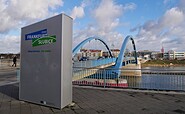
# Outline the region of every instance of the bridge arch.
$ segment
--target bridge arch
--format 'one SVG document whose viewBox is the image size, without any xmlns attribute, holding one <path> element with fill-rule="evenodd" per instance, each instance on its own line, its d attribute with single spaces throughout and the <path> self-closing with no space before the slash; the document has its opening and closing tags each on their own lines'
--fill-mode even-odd
<svg viewBox="0 0 185 114">
<path fill-rule="evenodd" d="M 125 52 L 128 41 L 131 40 L 133 46 L 135 57 L 135 63 L 138 64 L 137 57 L 136 48 L 135 43 L 133 37 L 129 35 L 129 36 L 126 37 L 122 44 L 122 46 L 119 54 L 117 59 L 115 63 L 115 66 L 113 67 L 117 68 L 121 68 L 122 66 L 122 62 L 124 58 L 124 52 Z"/>
<path fill-rule="evenodd" d="M 96 37 L 90 37 L 86 39 L 76 46 L 73 50 L 73 56 L 80 50 L 82 46 L 83 46 L 88 42 L 92 40 L 98 40 L 104 44 L 108 51 L 111 57 L 113 57 L 110 49 L 106 43 L 100 38 Z"/>
<path fill-rule="evenodd" d="M 138 64 L 137 57 L 136 48 L 135 43 L 133 37 L 129 35 L 130 36 L 127 36 L 123 42 L 120 52 L 117 59 L 115 63 L 115 67 L 114 65 L 113 68 L 118 69 L 120 69 L 122 67 L 122 63 L 124 58 L 124 53 L 126 49 L 126 46 L 129 40 L 131 40 L 133 46 L 135 57 L 135 63 Z M 120 76 L 120 70 L 119 70 L 116 72 L 118 77 Z"/>
</svg>

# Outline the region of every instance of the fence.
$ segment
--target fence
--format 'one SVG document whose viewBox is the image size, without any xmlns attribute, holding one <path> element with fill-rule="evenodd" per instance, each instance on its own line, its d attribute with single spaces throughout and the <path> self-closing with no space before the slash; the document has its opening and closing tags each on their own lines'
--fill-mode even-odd
<svg viewBox="0 0 185 114">
<path fill-rule="evenodd" d="M 99 66 L 107 64 L 114 63 L 116 60 L 116 58 L 108 58 L 104 59 L 92 60 L 85 61 L 81 61 L 75 62 L 73 64 L 74 67 L 81 67 L 90 68 Z"/>
<path fill-rule="evenodd" d="M 109 68 L 105 69 L 87 68 L 82 68 L 78 71 L 77 69 L 74 73 L 73 71 L 73 84 L 76 85 L 98 86 L 103 87 L 112 87 L 127 88 L 142 89 L 146 89 L 165 90 L 170 90 L 181 91 L 185 91 L 185 71 L 183 70 L 167 70 L 147 69 L 113 69 Z M 121 75 L 118 79 L 117 76 L 114 72 L 116 70 L 120 70 L 121 71 Z M 141 72 L 141 76 L 136 76 L 133 74 L 138 74 L 136 73 Z M 80 75 L 76 75 L 75 73 L 80 73 Z M 78 77 L 78 78 L 75 77 L 79 76 Z M 76 69 L 78 68 L 73 68 Z"/>
<path fill-rule="evenodd" d="M 73 70 L 73 84 L 76 85 L 95 86 L 107 88 L 105 87 L 111 87 L 140 89 L 147 89 L 166 90 L 185 91 L 185 70 L 170 70 L 150 69 L 121 69 L 101 68 L 88 68 L 78 67 L 74 67 Z M 11 65 L 11 61 L 7 59 L 6 63 L 1 61 L 1 68 L 2 66 L 3 65 Z M 117 79 L 117 74 L 114 72 L 117 70 L 121 71 L 121 76 Z M 18 81 L 19 79 L 20 74 L 19 69 L 17 69 L 17 77 Z M 141 72 L 141 76 L 136 75 Z"/>
</svg>

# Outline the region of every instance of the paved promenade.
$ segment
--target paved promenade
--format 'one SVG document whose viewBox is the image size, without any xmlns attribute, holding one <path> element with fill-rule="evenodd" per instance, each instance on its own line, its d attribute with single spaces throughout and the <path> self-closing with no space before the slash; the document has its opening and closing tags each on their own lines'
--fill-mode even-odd
<svg viewBox="0 0 185 114">
<path fill-rule="evenodd" d="M 108 90 L 103 89 L 89 88 L 77 87 L 73 87 L 73 101 L 75 104 L 74 106 L 70 106 L 66 107 L 61 110 L 42 106 L 18 100 L 18 93 L 19 89 L 18 84 L 10 84 L 8 85 L 0 86 L 0 114 L 98 114 L 102 113 L 109 114 L 161 114 L 184 114 L 185 112 L 185 95 L 183 94 L 175 93 L 171 94 L 166 92 L 162 93 L 153 92 L 145 91 L 146 92 L 140 91 L 124 90 L 106 89 Z"/>
<path fill-rule="evenodd" d="M 8 84 L 17 82 L 17 76 L 16 78 L 17 74 L 17 69 L 19 68 L 15 67 L 11 67 L 10 65 L 8 66 L 9 65 L 4 65 L 0 64 L 0 86 Z"/>
<path fill-rule="evenodd" d="M 5 69 L 0 71 L 0 78 L 2 85 L 0 85 L 0 114 L 185 114 L 185 93 L 173 92 L 161 92 L 159 93 L 155 91 L 128 90 L 124 89 L 125 90 L 119 89 L 115 89 L 107 88 L 109 89 L 97 88 L 85 87 L 73 86 L 73 103 L 76 103 L 72 106 L 67 106 L 61 110 L 53 108 L 45 107 L 40 105 L 29 103 L 30 102 L 19 101 L 19 90 L 18 83 L 14 80 L 11 81 L 15 83 L 6 82 L 6 79 L 15 79 L 16 72 L 8 74 L 9 70 L 13 72 L 12 69 L 6 70 Z"/>
</svg>

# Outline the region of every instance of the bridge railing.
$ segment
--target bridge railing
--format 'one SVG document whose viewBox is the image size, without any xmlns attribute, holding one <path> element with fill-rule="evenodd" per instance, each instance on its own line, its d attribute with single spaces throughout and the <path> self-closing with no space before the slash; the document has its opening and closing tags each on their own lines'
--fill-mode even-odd
<svg viewBox="0 0 185 114">
<path fill-rule="evenodd" d="M 104 65 L 108 64 L 113 63 L 116 61 L 116 58 L 106 58 L 104 59 L 93 60 L 81 61 L 77 61 L 73 63 L 73 67 L 79 67 L 90 68 Z"/>
<path fill-rule="evenodd" d="M 85 74 L 91 74 L 74 81 L 73 82 L 74 85 L 96 86 L 101 87 L 115 87 L 124 88 L 139 89 L 143 89 L 162 90 L 166 90 L 181 91 L 185 91 L 185 71 L 183 70 L 168 70 L 148 69 L 113 69 L 109 68 L 103 69 L 98 69 L 92 68 L 94 69 L 89 68 L 89 69 L 84 70 L 80 73 Z M 116 70 L 120 70 L 121 72 L 121 76 L 117 78 L 115 73 L 113 72 Z M 141 76 L 136 75 L 139 71 L 141 74 Z"/>
</svg>

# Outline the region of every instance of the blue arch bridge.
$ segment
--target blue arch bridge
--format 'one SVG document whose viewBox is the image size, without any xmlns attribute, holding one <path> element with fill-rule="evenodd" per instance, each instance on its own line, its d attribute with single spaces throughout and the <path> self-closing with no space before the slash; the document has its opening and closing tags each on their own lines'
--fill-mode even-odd
<svg viewBox="0 0 185 114">
<path fill-rule="evenodd" d="M 124 40 L 121 47 L 118 57 L 113 57 L 112 53 L 105 41 L 98 37 L 90 37 L 86 39 L 77 45 L 73 50 L 73 56 L 79 52 L 79 51 L 84 45 L 92 40 L 97 40 L 101 42 L 106 48 L 107 49 L 110 56 L 110 58 L 107 58 L 95 60 L 81 61 L 77 61 L 73 62 L 73 84 L 83 84 L 94 85 L 94 83 L 101 85 L 107 86 L 107 84 L 117 86 L 120 81 L 121 86 L 126 86 L 126 81 L 124 80 L 120 80 L 120 77 L 122 74 L 133 75 L 141 76 L 141 71 L 137 69 L 140 69 L 140 65 L 138 63 L 136 51 L 136 48 L 134 40 L 132 36 L 127 36 Z M 134 57 L 127 57 L 124 55 L 128 42 L 131 42 L 133 47 L 134 53 Z M 136 69 L 133 73 L 133 70 L 119 70 L 123 68 L 134 69 Z M 109 81 L 110 83 L 107 82 Z M 106 84 L 105 82 L 106 80 Z"/>
</svg>

